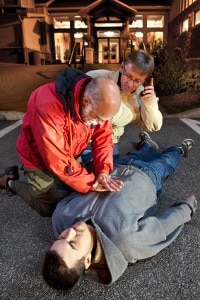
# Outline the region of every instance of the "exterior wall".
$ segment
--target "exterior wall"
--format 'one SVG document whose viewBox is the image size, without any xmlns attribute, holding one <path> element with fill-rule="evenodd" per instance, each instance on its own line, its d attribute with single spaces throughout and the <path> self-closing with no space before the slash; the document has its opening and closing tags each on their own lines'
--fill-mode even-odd
<svg viewBox="0 0 200 300">
<path fill-rule="evenodd" d="M 68 5 L 61 6 L 57 1 L 52 2 L 53 6 L 51 4 L 44 1 L 44 6 L 38 5 L 32 0 L 9 0 L 0 2 L 0 8 L 2 9 L 0 17 L 0 61 L 5 62 L 24 63 L 28 64 L 31 63 L 31 52 L 38 63 L 48 63 L 55 60 L 55 55 L 54 32 L 56 32 L 53 26 L 53 16 L 69 16 L 70 22 L 73 22 L 75 16 L 80 9 L 80 4 L 76 9 L 70 0 Z M 158 5 L 158 1 L 152 1 L 148 2 L 148 6 L 142 1 L 124 1 L 137 11 L 137 15 L 143 15 L 145 24 L 147 15 L 164 15 L 164 28 L 162 29 L 165 43 L 165 40 L 171 49 L 178 47 L 184 48 L 186 57 L 199 57 L 200 39 L 200 24 L 194 26 L 194 12 L 200 8 L 200 0 L 175 0 L 171 2 L 171 10 L 169 5 L 170 1 L 167 1 L 168 5 L 164 5 L 164 1 Z M 189 30 L 180 34 L 180 30 L 183 20 L 189 16 Z M 144 37 L 143 42 L 147 44 L 147 38 L 148 32 L 159 30 L 159 28 L 148 29 L 144 24 L 143 32 Z M 62 32 L 69 32 L 71 37 L 71 44 L 74 45 L 74 34 L 77 30 L 72 28 L 67 31 Z M 123 49 L 122 36 L 119 45 L 121 54 Z M 93 1 L 85 1 L 82 5 L 85 7 Z M 95 47 L 95 62 L 98 49 Z M 130 46 L 127 40 L 125 48 Z M 123 29 L 120 29 L 121 35 L 123 35 Z M 131 29 L 132 33 L 136 29 Z M 73 12 L 71 5 L 73 6 Z M 140 31 L 140 29 L 135 28 Z"/>
<path fill-rule="evenodd" d="M 186 1 L 180 0 L 174 0 L 170 13 L 170 19 L 168 33 L 169 31 L 168 40 L 168 48 L 172 50 L 173 48 L 178 47 L 183 49 L 185 57 L 192 57 L 190 58 L 200 57 L 200 24 L 194 26 L 194 15 L 196 11 L 200 9 L 200 0 L 193 1 L 191 0 Z M 187 17 L 189 21 L 189 26 L 188 30 L 181 33 L 182 23 Z"/>
<path fill-rule="evenodd" d="M 0 19 L 0 61 L 3 62 L 18 62 L 23 63 L 23 55 L 22 36 L 22 28 L 20 20 L 17 17 L 17 15 L 7 16 L 2 15 Z"/>
<path fill-rule="evenodd" d="M 48 15 L 46 7 L 35 7 L 35 4 L 33 0 L 11 0 L 7 1 L 2 1 L 0 4 L 2 14 L 0 16 L 0 62 L 5 62 L 35 64 L 35 60 L 39 63 L 49 62 L 52 60 L 51 55 L 51 40 L 50 19 Z"/>
<path fill-rule="evenodd" d="M 36 18 L 24 18 L 22 23 L 23 33 L 23 44 L 25 51 L 25 63 L 30 64 L 39 64 L 41 47 L 40 43 L 41 43 L 40 39 L 41 33 L 41 29 L 40 20 Z"/>
</svg>

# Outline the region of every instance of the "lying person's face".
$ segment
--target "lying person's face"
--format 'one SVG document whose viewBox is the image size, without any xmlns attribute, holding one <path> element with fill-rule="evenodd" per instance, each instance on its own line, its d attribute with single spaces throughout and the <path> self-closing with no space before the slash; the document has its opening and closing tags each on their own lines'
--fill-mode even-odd
<svg viewBox="0 0 200 300">
<path fill-rule="evenodd" d="M 71 227 L 64 230 L 59 236 L 53 244 L 49 250 L 55 250 L 62 258 L 65 262 L 68 267 L 71 268 L 75 265 L 76 261 L 85 256 L 85 269 L 88 269 L 91 262 L 91 252 L 93 248 L 96 233 L 93 227 L 83 222 L 77 222 Z"/>
</svg>

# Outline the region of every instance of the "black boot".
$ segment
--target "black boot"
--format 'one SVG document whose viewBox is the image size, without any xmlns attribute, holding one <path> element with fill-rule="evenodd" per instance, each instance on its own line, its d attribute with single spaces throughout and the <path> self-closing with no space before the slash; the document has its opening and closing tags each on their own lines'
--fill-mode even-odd
<svg viewBox="0 0 200 300">
<path fill-rule="evenodd" d="M 12 179 L 13 180 L 17 180 L 19 179 L 18 166 L 12 166 L 7 168 L 6 168 L 4 172 L 4 175 L 8 175 L 11 176 L 9 175 L 13 176 Z"/>
</svg>

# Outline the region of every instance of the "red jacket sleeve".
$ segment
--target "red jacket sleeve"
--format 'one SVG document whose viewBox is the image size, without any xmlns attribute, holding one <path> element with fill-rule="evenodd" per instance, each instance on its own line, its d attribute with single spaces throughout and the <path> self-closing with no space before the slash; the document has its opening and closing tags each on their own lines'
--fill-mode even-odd
<svg viewBox="0 0 200 300">
<path fill-rule="evenodd" d="M 92 142 L 91 144 L 93 153 L 94 165 L 93 163 L 95 175 L 96 174 L 103 173 L 109 174 L 113 169 L 113 151 L 112 130 L 112 125 L 110 121 L 107 121 L 102 124 L 97 125 L 94 131 L 92 138 Z"/>
</svg>

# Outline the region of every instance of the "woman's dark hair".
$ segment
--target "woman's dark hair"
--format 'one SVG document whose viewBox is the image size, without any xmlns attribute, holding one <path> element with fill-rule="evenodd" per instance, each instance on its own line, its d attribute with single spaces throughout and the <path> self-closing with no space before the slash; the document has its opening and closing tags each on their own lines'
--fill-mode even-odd
<svg viewBox="0 0 200 300">
<path fill-rule="evenodd" d="M 50 286 L 57 289 L 67 290 L 72 289 L 79 280 L 85 270 L 85 265 L 84 263 L 85 259 L 83 256 L 79 261 L 78 259 L 76 265 L 72 268 L 68 268 L 68 267 L 65 262 L 59 254 L 54 250 L 50 250 L 46 252 L 45 256 L 42 270 L 42 274 L 44 279 L 47 283 Z"/>
</svg>

